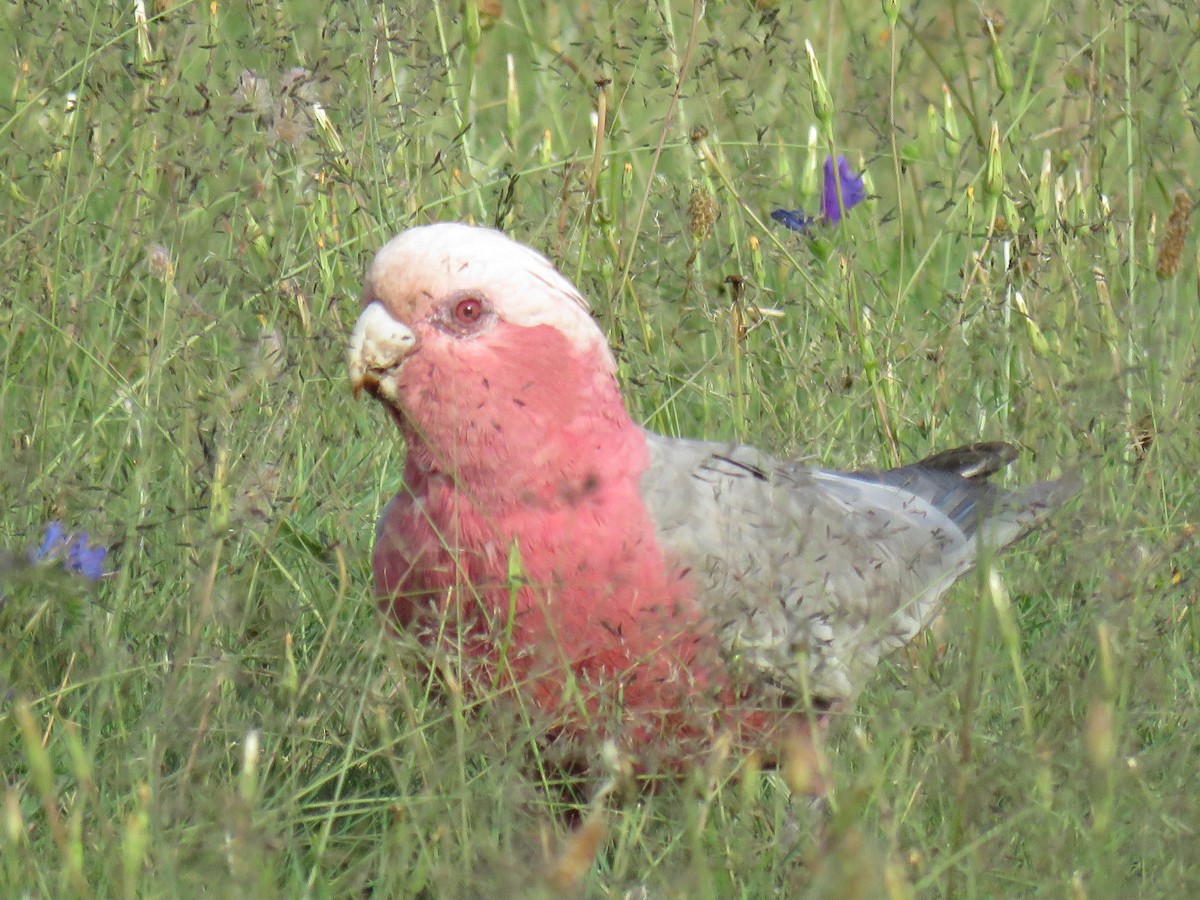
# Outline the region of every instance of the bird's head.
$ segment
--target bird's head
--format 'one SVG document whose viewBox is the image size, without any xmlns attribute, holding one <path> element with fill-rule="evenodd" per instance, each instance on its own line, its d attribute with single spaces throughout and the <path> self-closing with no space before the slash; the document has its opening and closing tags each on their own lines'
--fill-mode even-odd
<svg viewBox="0 0 1200 900">
<path fill-rule="evenodd" d="M 579 291 L 542 255 L 492 229 L 445 223 L 409 229 L 383 246 L 370 266 L 363 291 L 364 309 L 352 333 L 348 357 L 351 384 L 356 394 L 364 389 L 390 410 L 408 434 L 442 457 L 461 452 L 477 457 L 492 452 L 504 456 L 532 452 L 558 429 L 569 428 L 579 414 L 595 415 L 605 404 L 623 407 L 616 389 L 614 360 Z"/>
</svg>

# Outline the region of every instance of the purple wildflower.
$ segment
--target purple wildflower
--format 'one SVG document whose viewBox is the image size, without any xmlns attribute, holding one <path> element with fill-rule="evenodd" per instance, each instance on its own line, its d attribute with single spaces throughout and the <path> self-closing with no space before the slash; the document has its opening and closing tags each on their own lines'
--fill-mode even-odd
<svg viewBox="0 0 1200 900">
<path fill-rule="evenodd" d="M 843 211 L 848 211 L 865 199 L 865 189 L 862 176 L 853 173 L 845 157 L 839 155 L 836 160 L 836 173 L 834 159 L 827 156 L 824 166 L 824 186 L 822 200 L 822 207 L 825 220 L 832 222 L 840 221 Z"/>
<path fill-rule="evenodd" d="M 52 521 L 48 525 L 40 546 L 29 553 L 30 560 L 35 563 L 46 561 L 60 562 L 65 571 L 82 576 L 90 580 L 98 580 L 104 576 L 104 565 L 107 549 L 102 546 L 92 546 L 88 534 L 81 532 L 69 536 L 58 521 Z"/>
<path fill-rule="evenodd" d="M 777 209 L 771 213 L 771 218 L 793 231 L 804 232 L 816 222 L 838 223 L 841 219 L 843 212 L 849 210 L 864 200 L 866 195 L 863 177 L 854 173 L 845 157 L 840 155 L 835 158 L 831 156 L 826 158 L 824 165 L 824 180 L 821 203 L 822 215 L 818 217 L 806 215 L 802 209 L 791 210 Z"/>
<path fill-rule="evenodd" d="M 780 208 L 775 210 L 771 214 L 771 218 L 792 230 L 800 232 L 806 231 L 815 220 L 813 217 L 805 215 L 802 209 L 788 210 Z"/>
</svg>

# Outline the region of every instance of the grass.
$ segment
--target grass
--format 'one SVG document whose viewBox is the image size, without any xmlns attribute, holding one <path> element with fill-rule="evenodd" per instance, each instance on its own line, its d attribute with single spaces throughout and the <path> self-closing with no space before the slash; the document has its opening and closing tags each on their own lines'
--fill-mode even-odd
<svg viewBox="0 0 1200 900">
<path fill-rule="evenodd" d="M 965 896 L 1178 897 L 1199 893 L 1200 631 L 1196 616 L 1198 275 L 1189 215 L 1200 130 L 1200 50 L 1192 0 L 1145 0 L 1119 5 L 1013 0 L 989 29 L 974 3 L 901 3 L 891 28 L 885 4 L 709 2 L 700 18 L 688 2 L 565 4 L 510 0 L 455 5 L 291 2 L 213 3 L 6 5 L 0 80 L 0 489 L 5 598 L 0 606 L 0 883 L 6 896 L 518 896 L 563 890 L 589 896 Z M 634 415 L 664 432 L 735 438 L 834 465 L 886 465 L 980 437 L 1020 442 L 1019 480 L 1075 468 L 1088 482 L 1084 496 L 1002 561 L 1003 583 L 972 579 L 957 588 L 941 633 L 886 664 L 833 740 L 833 811 L 820 830 L 796 812 L 773 778 L 694 777 L 569 831 L 527 760 L 527 737 L 497 703 L 479 709 L 427 692 L 404 645 L 383 633 L 369 591 L 372 524 L 398 482 L 402 449 L 374 406 L 350 401 L 342 360 L 365 262 L 388 236 L 410 224 L 443 218 L 496 224 L 550 254 L 588 295 L 615 348 Z M 816 208 L 817 171 L 829 152 L 867 170 L 876 199 L 803 237 L 768 221 L 775 206 Z M 97 587 L 16 562 L 55 517 L 109 544 L 111 574 Z M 806 38 L 829 93 L 815 107 Z"/>
</svg>

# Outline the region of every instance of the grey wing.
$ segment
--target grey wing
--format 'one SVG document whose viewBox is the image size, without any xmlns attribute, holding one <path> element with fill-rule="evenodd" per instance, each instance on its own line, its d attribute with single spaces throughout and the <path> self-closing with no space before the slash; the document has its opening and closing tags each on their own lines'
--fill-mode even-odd
<svg viewBox="0 0 1200 900">
<path fill-rule="evenodd" d="M 1006 445 L 976 445 L 967 465 L 947 454 L 887 472 L 839 473 L 776 460 L 749 447 L 665 438 L 646 432 L 652 461 L 642 480 L 642 491 L 666 555 L 690 577 L 731 667 L 740 679 L 781 689 L 789 695 L 826 703 L 852 699 L 883 655 L 908 642 L 937 616 L 943 592 L 974 563 L 980 539 L 997 550 L 1029 529 L 1074 490 L 1053 481 L 1012 495 L 983 480 L 1008 460 L 987 460 L 984 448 Z"/>
</svg>

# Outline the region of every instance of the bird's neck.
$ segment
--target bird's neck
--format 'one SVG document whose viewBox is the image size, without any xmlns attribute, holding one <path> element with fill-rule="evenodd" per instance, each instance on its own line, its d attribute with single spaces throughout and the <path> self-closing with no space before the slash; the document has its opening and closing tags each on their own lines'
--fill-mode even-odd
<svg viewBox="0 0 1200 900">
<path fill-rule="evenodd" d="M 630 419 L 613 376 L 603 373 L 586 386 L 586 394 L 564 404 L 561 395 L 545 407 L 531 401 L 499 422 L 487 409 L 449 434 L 425 435 L 412 422 L 400 421 L 408 446 L 406 481 L 410 488 L 420 491 L 440 486 L 469 499 L 474 508 L 492 515 L 504 515 L 514 506 L 552 511 L 579 506 L 603 491 L 606 495 L 619 486 L 623 492 L 636 489 L 649 460 L 642 430 Z"/>
<path fill-rule="evenodd" d="M 537 447 L 524 447 L 524 452 L 496 453 L 493 447 L 485 457 L 478 457 L 464 447 L 457 460 L 444 462 L 417 440 L 410 441 L 406 470 L 406 482 L 419 493 L 441 486 L 470 501 L 474 508 L 490 514 L 505 514 L 515 507 L 553 511 L 580 506 L 602 491 L 608 492 L 616 485 L 635 488 L 647 462 L 644 443 L 636 442 L 637 430 L 630 424 L 631 428 L 608 434 L 602 443 L 595 442 L 592 436 L 565 429 L 544 435 Z"/>
</svg>

